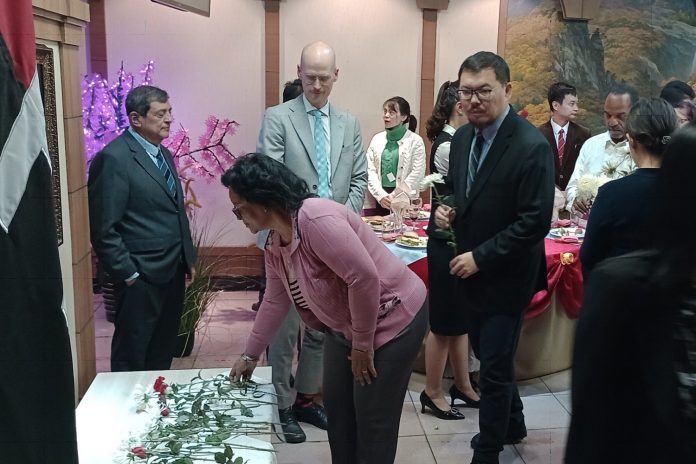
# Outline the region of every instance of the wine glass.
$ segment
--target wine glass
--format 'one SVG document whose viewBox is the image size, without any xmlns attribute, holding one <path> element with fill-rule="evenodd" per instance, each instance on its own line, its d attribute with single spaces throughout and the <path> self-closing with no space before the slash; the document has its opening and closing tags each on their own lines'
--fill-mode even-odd
<svg viewBox="0 0 696 464">
<path fill-rule="evenodd" d="M 419 197 L 413 198 L 410 202 L 410 206 L 408 211 L 409 217 L 412 221 L 418 220 L 419 216 L 422 206 L 422 199 Z"/>
</svg>

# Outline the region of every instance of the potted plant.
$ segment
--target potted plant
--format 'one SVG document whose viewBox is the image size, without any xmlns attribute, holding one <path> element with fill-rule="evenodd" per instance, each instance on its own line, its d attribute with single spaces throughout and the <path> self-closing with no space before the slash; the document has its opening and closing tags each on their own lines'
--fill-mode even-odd
<svg viewBox="0 0 696 464">
<path fill-rule="evenodd" d="M 195 271 L 185 290 L 182 314 L 179 329 L 177 346 L 175 352 L 175 357 L 185 357 L 191 354 L 195 340 L 195 334 L 203 322 L 203 316 L 207 308 L 212 304 L 219 292 L 215 288 L 213 279 L 218 273 L 222 264 L 222 258 L 203 251 L 203 246 L 212 246 L 217 242 L 221 235 L 220 231 L 211 234 L 209 222 L 202 223 L 193 211 L 190 221 L 193 242 L 197 252 L 197 257 L 195 265 Z"/>
</svg>

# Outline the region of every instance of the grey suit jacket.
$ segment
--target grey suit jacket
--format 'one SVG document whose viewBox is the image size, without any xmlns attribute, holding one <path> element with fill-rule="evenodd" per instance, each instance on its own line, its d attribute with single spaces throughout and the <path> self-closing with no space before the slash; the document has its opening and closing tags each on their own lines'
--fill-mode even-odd
<svg viewBox="0 0 696 464">
<path fill-rule="evenodd" d="M 195 254 L 183 200 L 184 196 L 180 183 L 176 182 L 177 193 L 176 198 L 169 192 L 163 175 L 139 143 L 126 131 L 97 154 L 91 163 L 88 183 L 91 242 L 106 271 L 116 280 L 125 280 L 137 271 L 145 279 L 156 284 L 165 284 L 173 277 L 182 261 L 190 271 L 195 262 Z M 169 151 L 162 146 L 163 155 L 172 173 L 176 176 L 176 169 Z"/>
<path fill-rule="evenodd" d="M 282 162 L 297 175 L 308 183 L 311 192 L 317 193 L 318 181 L 317 162 L 313 136 L 301 94 L 297 99 L 267 109 L 263 121 L 256 150 Z M 347 206 L 355 212 L 361 212 L 367 183 L 367 163 L 363 147 L 359 123 L 354 116 L 330 104 L 331 186 L 334 200 Z"/>
</svg>

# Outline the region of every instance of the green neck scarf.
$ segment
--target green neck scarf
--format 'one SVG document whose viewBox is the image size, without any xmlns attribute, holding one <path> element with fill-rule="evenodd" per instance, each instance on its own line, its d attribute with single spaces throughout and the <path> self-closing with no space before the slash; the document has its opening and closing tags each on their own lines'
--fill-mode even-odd
<svg viewBox="0 0 696 464">
<path fill-rule="evenodd" d="M 408 129 L 407 125 L 403 123 L 392 128 L 386 129 L 386 135 L 387 141 L 381 159 L 381 178 L 383 187 L 396 187 L 396 174 L 398 167 L 399 156 L 398 149 L 398 141 L 402 139 Z"/>
</svg>

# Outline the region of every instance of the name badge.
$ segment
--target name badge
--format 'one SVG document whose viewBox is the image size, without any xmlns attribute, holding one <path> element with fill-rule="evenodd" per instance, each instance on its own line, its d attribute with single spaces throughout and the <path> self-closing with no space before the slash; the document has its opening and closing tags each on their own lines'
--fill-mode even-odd
<svg viewBox="0 0 696 464">
<path fill-rule="evenodd" d="M 394 182 L 396 179 L 393 173 L 389 172 L 391 173 L 387 173 L 387 178 L 389 182 Z"/>
</svg>

